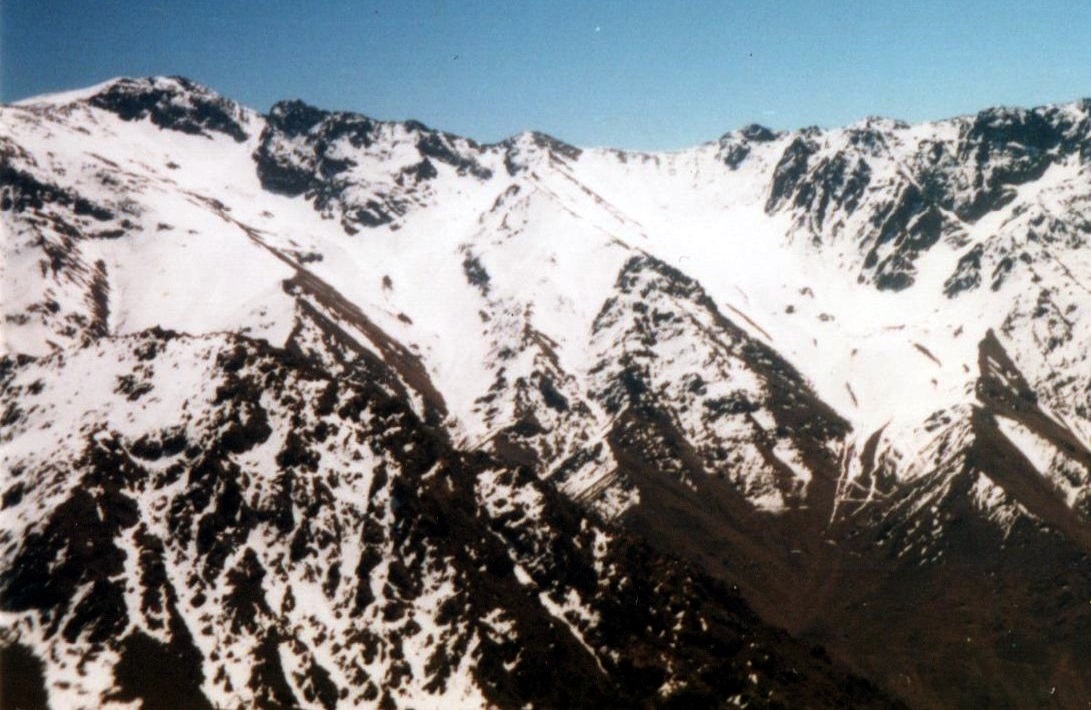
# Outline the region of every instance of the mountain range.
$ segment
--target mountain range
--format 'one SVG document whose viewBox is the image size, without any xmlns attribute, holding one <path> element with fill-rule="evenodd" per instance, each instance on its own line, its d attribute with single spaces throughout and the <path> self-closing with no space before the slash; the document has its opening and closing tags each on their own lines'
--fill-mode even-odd
<svg viewBox="0 0 1091 710">
<path fill-rule="evenodd" d="M 0 282 L 0 635 L 4 707 L 689 707 L 1085 707 L 1091 686 L 1091 100 L 1032 109 L 1001 108 L 918 125 L 871 117 L 843 128 L 776 131 L 754 124 L 691 149 L 666 154 L 580 148 L 532 131 L 487 146 L 410 121 L 390 122 L 284 100 L 262 115 L 185 78 L 125 79 L 0 107 L 0 206 L 4 233 Z"/>
</svg>

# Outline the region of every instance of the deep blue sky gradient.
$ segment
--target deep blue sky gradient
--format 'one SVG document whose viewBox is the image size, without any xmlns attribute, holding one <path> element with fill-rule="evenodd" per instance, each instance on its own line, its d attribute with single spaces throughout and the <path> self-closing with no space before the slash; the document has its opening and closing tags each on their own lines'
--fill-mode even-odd
<svg viewBox="0 0 1091 710">
<path fill-rule="evenodd" d="M 1091 96 L 1091 3 L 1083 0 L 949 0 L 833 0 L 642 2 L 389 1 L 0 0 L 0 101 L 9 102 L 36 94 L 82 87 L 119 75 L 181 74 L 262 111 L 282 98 L 301 98 L 320 107 L 351 110 L 386 119 L 414 119 L 488 143 L 524 129 L 541 130 L 578 145 L 606 145 L 636 149 L 682 148 L 710 139 L 752 121 L 778 128 L 842 125 L 870 114 L 916 121 L 971 112 L 992 105 L 1036 105 Z"/>
</svg>

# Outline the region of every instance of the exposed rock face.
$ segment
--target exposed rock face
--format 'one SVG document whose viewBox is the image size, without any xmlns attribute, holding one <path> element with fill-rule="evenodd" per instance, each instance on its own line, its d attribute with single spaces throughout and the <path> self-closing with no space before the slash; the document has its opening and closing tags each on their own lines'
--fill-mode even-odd
<svg viewBox="0 0 1091 710">
<path fill-rule="evenodd" d="M 580 149 L 535 132 L 488 146 L 422 126 L 280 102 L 263 117 L 185 79 L 118 80 L 85 92 L 0 108 L 3 347 L 0 388 L 0 662 L 22 680 L 2 687 L 3 702 L 91 707 L 140 700 L 147 707 L 679 706 L 1077 706 L 1089 696 L 1091 610 L 1091 280 L 1090 104 L 999 110 L 918 126 L 871 118 L 843 129 L 778 132 L 752 125 L 692 150 L 663 155 Z"/>
<path fill-rule="evenodd" d="M 873 281 L 880 289 L 903 290 L 915 282 L 918 259 L 942 239 L 956 247 L 962 246 L 966 230 L 987 214 L 1000 211 L 1016 197 L 1018 186 L 1039 180 L 1050 166 L 1072 162 L 1087 163 L 1090 127 L 1085 103 L 1060 108 L 1020 109 L 993 109 L 953 121 L 930 133 L 902 123 L 871 119 L 835 133 L 803 132 L 786 147 L 775 170 L 766 209 L 770 212 L 791 210 L 799 227 L 822 240 L 848 238 L 865 247 L 860 279 Z"/>
<path fill-rule="evenodd" d="M 161 128 L 191 134 L 208 136 L 210 132 L 224 133 L 240 143 L 248 138 L 242 107 L 182 77 L 118 80 L 102 91 L 89 98 L 89 105 L 112 112 L 125 121 L 148 120 Z"/>
<path fill-rule="evenodd" d="M 306 195 L 321 212 L 340 214 L 344 229 L 351 234 L 363 227 L 374 227 L 394 222 L 415 204 L 422 205 L 430 201 L 432 194 L 426 183 L 438 176 L 434 161 L 450 166 L 461 176 L 466 175 L 483 180 L 491 177 L 491 170 L 481 165 L 475 157 L 479 147 L 471 141 L 431 130 L 417 122 L 395 123 L 376 122 L 361 115 L 325 112 L 298 101 L 284 101 L 273 106 L 254 157 L 262 184 L 267 190 L 291 196 Z M 396 171 L 375 179 L 366 163 L 376 161 L 397 163 Z"/>
</svg>

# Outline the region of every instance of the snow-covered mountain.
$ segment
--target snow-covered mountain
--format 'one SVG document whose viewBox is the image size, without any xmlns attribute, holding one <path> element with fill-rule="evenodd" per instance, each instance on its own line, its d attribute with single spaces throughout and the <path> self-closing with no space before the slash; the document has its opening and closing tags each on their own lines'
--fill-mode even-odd
<svg viewBox="0 0 1091 710">
<path fill-rule="evenodd" d="M 754 125 L 684 152 L 652 154 L 577 148 L 534 132 L 486 146 L 411 122 L 388 122 L 282 101 L 263 116 L 182 78 L 126 79 L 0 108 L 3 346 L 0 625 L 13 662 L 37 669 L 58 706 L 118 703 L 315 706 L 742 704 L 969 706 L 1078 706 L 1091 690 L 1091 247 L 1091 101 L 1031 110 L 1003 109 L 916 126 L 870 118 L 843 129 L 776 132 Z"/>
</svg>

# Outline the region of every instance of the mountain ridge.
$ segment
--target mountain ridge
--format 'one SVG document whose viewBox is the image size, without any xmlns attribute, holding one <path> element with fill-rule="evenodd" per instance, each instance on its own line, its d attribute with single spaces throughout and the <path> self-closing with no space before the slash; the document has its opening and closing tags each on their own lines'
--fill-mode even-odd
<svg viewBox="0 0 1091 710">
<path fill-rule="evenodd" d="M 516 142 L 522 136 L 540 136 L 548 141 L 579 150 L 611 151 L 636 155 L 667 154 L 683 152 L 732 137 L 740 137 L 755 141 L 765 141 L 785 135 L 825 133 L 842 129 L 865 129 L 880 125 L 892 128 L 907 129 L 916 126 L 966 121 L 977 118 L 984 114 L 1029 113 L 1087 107 L 1091 100 L 1089 96 L 1064 101 L 1044 103 L 1030 107 L 1014 104 L 999 104 L 977 111 L 912 122 L 899 118 L 876 114 L 869 114 L 841 126 L 825 126 L 811 125 L 794 128 L 775 129 L 753 122 L 728 131 L 715 138 L 674 149 L 660 150 L 647 150 L 620 148 L 609 145 L 577 146 L 539 129 L 528 128 L 498 140 L 484 141 L 443 131 L 447 135 L 460 138 L 485 148 Z M 164 82 L 171 82 L 185 90 L 212 94 L 221 98 L 227 98 L 209 86 L 182 75 L 161 75 L 137 76 L 119 75 L 87 87 L 29 96 L 7 104 L 8 106 L 61 105 L 79 102 L 120 85 L 153 85 Z M 246 108 L 258 115 L 269 115 L 278 104 L 300 104 L 327 114 L 361 118 L 382 124 L 406 124 L 427 131 L 434 130 L 425 123 L 413 118 L 377 118 L 362 111 L 350 109 L 321 110 L 299 98 L 285 98 L 274 101 L 265 113 L 257 109 Z M 228 99 L 235 106 L 247 108 L 241 103 Z"/>
</svg>

